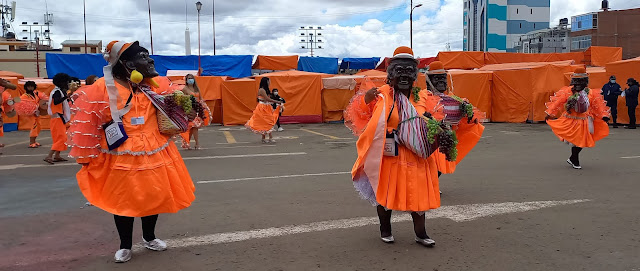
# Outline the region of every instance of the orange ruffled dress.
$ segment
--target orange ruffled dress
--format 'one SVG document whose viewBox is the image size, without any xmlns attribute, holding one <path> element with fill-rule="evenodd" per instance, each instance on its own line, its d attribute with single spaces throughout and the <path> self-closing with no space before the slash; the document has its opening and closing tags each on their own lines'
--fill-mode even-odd
<svg viewBox="0 0 640 271">
<path fill-rule="evenodd" d="M 345 124 L 358 136 L 357 147 L 358 157 L 352 169 L 352 178 L 355 188 L 363 199 L 367 200 L 374 206 L 379 204 L 388 209 L 400 211 L 422 212 L 440 207 L 440 196 L 436 161 L 433 155 L 425 159 L 416 154 L 403 145 L 398 144 L 398 156 L 384 156 L 384 144 L 387 132 L 397 128 L 400 121 L 397 106 L 393 106 L 393 91 L 387 84 L 378 89 L 385 98 L 379 97 L 368 105 L 364 101 L 364 90 L 355 95 L 345 111 Z M 413 98 L 409 99 L 420 116 L 429 109 L 426 105 L 426 94 L 422 91 L 420 102 L 415 102 Z M 389 111 L 394 108 L 388 121 Z M 366 86 L 360 89 L 369 89 Z"/>
<path fill-rule="evenodd" d="M 115 150 L 109 152 L 107 143 L 103 136 L 102 126 L 111 120 L 108 97 L 104 79 L 100 79 L 86 89 L 76 93 L 72 107 L 75 114 L 71 121 L 68 131 L 70 152 L 70 157 L 76 158 L 78 163 L 85 164 L 76 175 L 80 189 L 90 203 L 112 214 L 130 217 L 141 217 L 163 213 L 174 213 L 189 206 L 195 198 L 194 194 L 195 188 L 188 171 L 176 146 L 169 137 L 159 132 L 155 108 L 149 99 L 141 92 L 134 94 L 131 103 L 131 109 L 123 118 L 123 125 L 129 138 Z M 122 108 L 130 94 L 129 88 L 116 83 L 119 94 L 118 108 Z M 144 117 L 144 123 L 140 125 L 131 125 L 131 119 L 135 117 Z M 151 88 L 160 94 L 164 89 Z"/>
<path fill-rule="evenodd" d="M 268 102 L 260 101 L 257 105 L 253 112 L 252 116 L 245 126 L 252 131 L 257 134 L 267 134 L 273 131 L 273 128 L 276 123 L 278 119 L 281 105 L 275 108 L 277 109 L 273 109 L 272 104 Z"/>
<path fill-rule="evenodd" d="M 458 140 L 457 149 L 458 153 L 456 161 L 447 161 L 445 155 L 439 151 L 434 152 L 433 156 L 435 156 L 439 172 L 443 174 L 451 174 L 455 172 L 457 166 L 477 144 L 481 138 L 485 127 L 481 124 L 481 120 L 485 118 L 486 114 L 474 107 L 474 118 L 469 122 L 467 118 L 463 118 L 457 125 L 452 125 L 452 129 L 455 131 Z M 441 121 L 446 117 L 440 102 L 441 98 L 427 90 L 421 90 L 427 94 L 426 104 L 428 108 L 432 108 L 432 116 L 436 119 Z M 477 119 L 478 123 L 474 123 Z"/>
<path fill-rule="evenodd" d="M 607 107 L 600 90 L 590 90 L 589 95 L 589 106 L 587 112 L 583 113 L 578 113 L 573 110 L 567 112 L 565 105 L 568 99 L 572 94 L 571 87 L 564 87 L 553 95 L 550 102 L 546 103 L 547 108 L 546 113 L 551 116 L 560 118 L 546 121 L 556 136 L 562 141 L 581 148 L 589 148 L 595 146 L 595 142 L 600 140 L 609 135 L 609 128 L 606 122 L 602 118 L 610 116 L 610 108 Z"/>
<path fill-rule="evenodd" d="M 5 114 L 13 110 L 13 106 L 8 104 L 7 102 L 12 98 L 11 94 L 7 91 L 5 91 L 4 87 L 0 87 L 0 137 L 4 137 L 4 132 L 3 127 L 4 122 L 2 114 Z"/>
</svg>

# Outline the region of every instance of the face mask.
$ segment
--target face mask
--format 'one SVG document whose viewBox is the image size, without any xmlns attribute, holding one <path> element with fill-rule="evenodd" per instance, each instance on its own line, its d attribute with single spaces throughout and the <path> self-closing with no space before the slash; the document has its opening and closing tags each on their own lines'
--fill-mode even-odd
<svg viewBox="0 0 640 271">
<path fill-rule="evenodd" d="M 616 80 L 611 80 L 610 82 L 613 84 L 617 83 L 616 82 Z"/>
<path fill-rule="evenodd" d="M 188 80 L 187 78 L 187 83 L 191 85 L 193 85 L 195 83 L 195 79 L 191 78 L 189 78 Z"/>
</svg>

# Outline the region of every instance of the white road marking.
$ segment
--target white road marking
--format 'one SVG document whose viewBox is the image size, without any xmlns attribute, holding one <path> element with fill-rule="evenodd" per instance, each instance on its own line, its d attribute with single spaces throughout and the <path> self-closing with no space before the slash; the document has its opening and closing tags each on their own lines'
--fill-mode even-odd
<svg viewBox="0 0 640 271">
<path fill-rule="evenodd" d="M 351 174 L 351 172 L 330 172 L 328 173 L 317 173 L 303 174 L 291 175 L 277 176 L 255 177 L 241 178 L 233 179 L 211 180 L 203 181 L 199 181 L 196 183 L 203 184 L 212 183 L 231 182 L 251 180 L 259 180 L 274 179 L 289 178 L 308 177 L 317 176 L 338 175 L 342 175 Z"/>
<path fill-rule="evenodd" d="M 350 144 L 358 142 L 354 140 L 355 141 L 330 141 L 324 143 L 326 144 Z"/>
<path fill-rule="evenodd" d="M 272 147 L 276 147 L 276 145 L 268 145 L 264 144 L 266 145 L 258 145 L 236 146 L 222 147 L 202 148 L 198 149 L 201 150 L 206 150 L 225 149 L 248 148 L 253 148 Z M 0 160 L 1 158 L 16 157 L 44 157 L 47 155 L 45 154 L 23 154 L 19 155 L 0 155 Z M 185 152 L 190 153 L 195 151 L 197 150 L 192 150 L 180 149 L 181 152 Z M 68 156 L 66 155 L 68 154 L 60 154 L 64 157 Z"/>
<path fill-rule="evenodd" d="M 378 224 L 378 217 L 360 217 L 354 218 L 324 221 L 305 224 L 243 231 L 220 233 L 178 239 L 166 240 L 171 248 L 178 248 L 229 243 L 297 234 L 342 229 L 346 229 Z M 524 202 L 520 203 L 514 202 L 449 206 L 444 206 L 438 209 L 430 211 L 426 213 L 428 219 L 441 218 L 448 218 L 457 222 L 462 222 L 475 220 L 480 218 L 513 213 L 518 213 L 557 206 L 581 203 L 591 201 L 587 199 L 579 200 L 551 201 Z M 405 213 L 401 215 L 393 217 L 393 222 L 400 222 L 411 221 L 411 217 Z M 139 250 L 144 249 L 138 245 L 133 250 Z"/>
<path fill-rule="evenodd" d="M 21 141 L 23 142 L 19 142 L 11 144 L 6 144 L 5 147 L 12 147 L 16 146 L 23 145 L 27 148 L 30 142 L 31 141 Z M 51 137 L 39 137 L 38 136 L 37 141 L 41 141 L 51 139 Z M 44 145 L 39 148 L 45 147 Z"/>
<path fill-rule="evenodd" d="M 298 152 L 294 153 L 278 153 L 258 154 L 236 155 L 215 156 L 195 157 L 183 157 L 183 160 L 196 160 L 217 159 L 238 158 L 259 157 L 282 156 L 305 155 L 308 153 L 302 152 Z M 70 166 L 80 166 L 74 162 L 71 158 L 69 162 L 55 164 L 53 165 L 45 164 L 42 162 L 44 164 L 20 164 L 4 165 L 0 165 L 0 170 L 11 170 L 27 168 L 51 167 Z"/>
<path fill-rule="evenodd" d="M 194 157 L 184 157 L 183 160 L 198 160 L 215 159 L 236 158 L 260 157 L 282 156 L 306 155 L 308 153 L 304 152 L 297 152 L 293 153 L 275 153 L 257 154 L 235 155 L 216 156 Z"/>
<path fill-rule="evenodd" d="M 253 143 L 251 142 L 237 142 L 235 143 L 232 144 L 244 144 Z M 228 145 L 232 143 L 217 143 L 215 144 L 222 145 Z M 255 143 L 257 143 L 256 141 Z"/>
<path fill-rule="evenodd" d="M 491 138 L 494 136 L 482 136 L 484 137 L 480 137 L 484 139 L 485 138 Z"/>
<path fill-rule="evenodd" d="M 640 158 L 640 156 L 632 156 L 628 157 L 621 157 L 621 159 L 635 159 Z"/>
<path fill-rule="evenodd" d="M 23 155 L 0 155 L 0 158 L 15 157 L 46 157 L 46 154 L 28 154 Z M 61 156 L 63 157 L 67 157 L 67 154 L 62 153 Z"/>
</svg>

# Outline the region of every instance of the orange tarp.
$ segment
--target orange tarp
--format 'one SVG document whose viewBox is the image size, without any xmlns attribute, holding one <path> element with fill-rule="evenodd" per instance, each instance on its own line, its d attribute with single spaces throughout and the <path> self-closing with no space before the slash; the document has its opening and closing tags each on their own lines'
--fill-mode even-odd
<svg viewBox="0 0 640 271">
<path fill-rule="evenodd" d="M 283 71 L 265 74 L 256 77 L 257 82 L 263 77 L 268 77 L 270 80 L 270 88 L 279 90 L 279 95 L 286 100 L 285 110 L 281 116 L 295 116 L 299 118 L 283 118 L 282 121 L 288 122 L 321 122 L 322 110 L 322 78 L 332 77 L 332 75 L 299 71 Z M 257 95 L 257 87 L 254 91 L 254 99 Z M 305 119 L 298 121 L 301 117 Z M 312 118 L 307 121 L 306 118 Z"/>
<path fill-rule="evenodd" d="M 589 89 L 601 89 L 609 80 L 610 75 L 604 67 L 588 67 L 587 72 L 589 75 Z M 565 86 L 570 84 L 571 76 L 573 72 L 565 72 Z"/>
<path fill-rule="evenodd" d="M 365 77 L 356 75 L 357 76 L 337 76 L 329 78 L 322 78 L 324 88 L 322 92 L 322 101 L 323 121 L 326 122 L 343 120 L 343 112 L 346 108 L 350 100 L 353 96 L 358 85 Z"/>
<path fill-rule="evenodd" d="M 544 112 L 546 108 L 544 104 L 549 101 L 549 97 L 563 86 L 565 86 L 565 78 L 564 74 L 574 69 L 571 64 L 574 61 L 568 61 L 543 63 L 517 63 L 489 65 L 480 70 L 493 70 L 492 97 L 492 103 L 491 120 L 497 122 L 523 122 L 527 120 L 542 121 L 546 116 Z"/>
<path fill-rule="evenodd" d="M 227 80 L 227 76 L 199 76 L 195 78 L 200 89 L 202 97 L 200 97 L 206 101 L 222 99 L 221 85 L 223 81 Z"/>
<path fill-rule="evenodd" d="M 387 75 L 386 71 L 372 70 L 368 70 L 366 71 L 362 71 L 355 74 L 356 75 L 361 76 L 365 76 L 371 80 L 377 87 L 380 87 L 386 84 Z"/>
<path fill-rule="evenodd" d="M 9 118 L 5 113 L 7 112 L 3 112 L 2 115 L 4 123 L 18 123 L 18 117 L 16 113 L 16 116 Z M 0 76 L 0 78 L 2 78 L 8 81 L 14 85 L 18 86 L 18 78 L 14 77 L 12 77 Z M 9 89 L 5 89 L 6 92 L 10 93 L 11 97 L 13 98 L 20 97 L 20 93 L 18 89 L 14 90 Z M 1 103 L 0 106 L 2 106 Z"/>
<path fill-rule="evenodd" d="M 211 111 L 212 119 L 211 118 L 211 123 L 217 123 L 222 124 L 223 120 L 222 100 L 220 99 L 219 99 L 218 100 L 214 100 L 206 101 L 206 103 Z"/>
<path fill-rule="evenodd" d="M 250 119 L 257 104 L 257 96 L 259 85 L 259 81 L 254 79 L 239 79 L 235 80 L 231 80 L 223 81 L 221 85 L 222 95 L 222 109 L 223 107 L 222 122 L 225 125 L 243 125 Z"/>
<path fill-rule="evenodd" d="M 492 89 L 491 89 L 493 73 L 489 71 L 476 71 L 452 70 L 449 73 L 453 88 L 453 93 L 457 96 L 465 98 L 476 107 L 483 112 L 485 112 L 488 119 L 491 119 Z"/>
<path fill-rule="evenodd" d="M 24 76 L 21 74 L 15 72 L 9 71 L 0 71 L 0 77 L 4 78 L 7 77 L 13 77 L 19 79 L 24 79 Z"/>
<path fill-rule="evenodd" d="M 640 81 L 640 57 L 637 58 L 609 63 L 606 66 L 606 70 L 608 75 L 616 75 L 617 81 L 623 89 L 629 88 L 626 84 L 628 78 L 633 78 Z M 627 111 L 628 111 L 625 98 L 619 96 L 618 105 L 618 123 L 628 124 L 629 120 Z M 636 113 L 637 119 L 640 119 L 640 107 L 636 109 Z"/>
<path fill-rule="evenodd" d="M 580 64 L 584 63 L 584 52 L 564 53 L 553 53 L 535 54 L 515 53 L 485 52 L 485 62 L 487 65 L 492 64 L 520 63 L 525 62 L 554 62 L 559 61 L 572 60 L 576 62 L 574 63 Z"/>
<path fill-rule="evenodd" d="M 297 69 L 298 65 L 298 55 L 288 56 L 270 56 L 258 55 L 256 61 L 253 66 L 253 69 L 270 70 L 293 70 Z"/>
<path fill-rule="evenodd" d="M 599 66 L 604 67 L 606 64 L 622 60 L 622 52 L 623 52 L 621 47 L 611 47 L 595 46 L 591 46 L 585 53 L 585 57 L 586 55 L 591 66 Z"/>
<path fill-rule="evenodd" d="M 445 69 L 472 69 L 479 68 L 485 65 L 485 57 L 484 52 L 459 51 L 457 52 L 439 52 L 436 59 L 440 61 L 444 64 Z"/>
</svg>

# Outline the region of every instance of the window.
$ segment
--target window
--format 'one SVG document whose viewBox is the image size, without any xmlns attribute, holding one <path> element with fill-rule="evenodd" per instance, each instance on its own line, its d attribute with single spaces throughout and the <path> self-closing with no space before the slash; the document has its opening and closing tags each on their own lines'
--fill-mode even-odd
<svg viewBox="0 0 640 271">
<path fill-rule="evenodd" d="M 522 28 L 522 23 L 521 24 L 520 22 L 519 27 Z"/>
<path fill-rule="evenodd" d="M 534 25 L 534 30 L 536 28 L 536 24 L 534 22 L 533 27 Z"/>
<path fill-rule="evenodd" d="M 516 13 L 519 14 L 519 9 L 516 9 Z"/>
<path fill-rule="evenodd" d="M 571 42 L 571 50 L 575 50 L 586 49 L 590 47 L 592 42 L 590 34 L 585 36 L 572 37 Z"/>
<path fill-rule="evenodd" d="M 533 9 L 531 9 L 531 14 L 533 14 Z"/>
<path fill-rule="evenodd" d="M 81 51 L 80 48 L 81 47 L 70 47 L 70 51 L 73 52 L 79 52 Z"/>
</svg>

